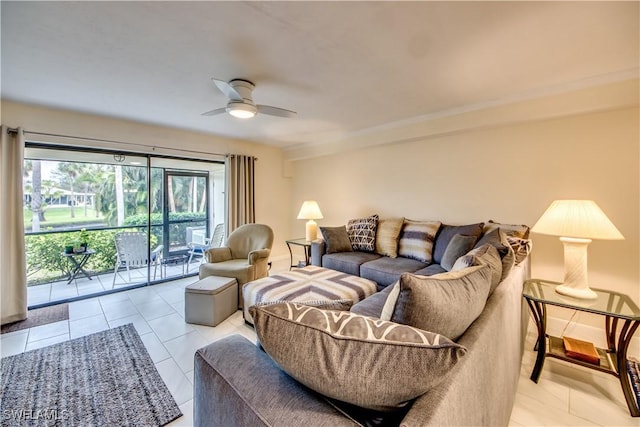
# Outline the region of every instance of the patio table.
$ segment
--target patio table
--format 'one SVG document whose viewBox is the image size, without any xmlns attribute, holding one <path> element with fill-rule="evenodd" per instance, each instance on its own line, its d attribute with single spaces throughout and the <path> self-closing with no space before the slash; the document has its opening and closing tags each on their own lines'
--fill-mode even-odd
<svg viewBox="0 0 640 427">
<path fill-rule="evenodd" d="M 91 256 L 97 252 L 94 250 L 88 249 L 83 252 L 77 253 L 68 253 L 62 252 L 61 255 L 68 259 L 72 265 L 69 275 L 68 284 L 70 284 L 77 276 L 80 272 L 90 280 L 92 280 L 90 274 L 83 268 Z"/>
</svg>

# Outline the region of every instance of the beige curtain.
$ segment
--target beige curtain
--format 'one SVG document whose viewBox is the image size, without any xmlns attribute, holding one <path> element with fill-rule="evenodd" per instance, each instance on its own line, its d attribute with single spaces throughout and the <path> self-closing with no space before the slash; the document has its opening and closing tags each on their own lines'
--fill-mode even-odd
<svg viewBox="0 0 640 427">
<path fill-rule="evenodd" d="M 9 132 L 7 126 L 2 126 L 0 142 L 0 187 L 2 191 L 2 201 L 0 205 L 0 268 L 1 325 L 25 319 L 27 315 L 27 297 L 23 210 L 23 186 L 22 182 L 23 172 L 24 136 L 22 129 L 18 128 L 17 132 Z"/>
<path fill-rule="evenodd" d="M 226 213 L 227 235 L 236 228 L 244 224 L 255 222 L 254 178 L 255 158 L 250 156 L 238 155 L 228 155 L 226 161 L 226 198 L 227 204 Z"/>
</svg>

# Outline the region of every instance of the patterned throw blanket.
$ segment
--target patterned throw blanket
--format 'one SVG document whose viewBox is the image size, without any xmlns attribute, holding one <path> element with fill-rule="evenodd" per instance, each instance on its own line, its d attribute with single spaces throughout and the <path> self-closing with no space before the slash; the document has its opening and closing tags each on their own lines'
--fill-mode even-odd
<svg viewBox="0 0 640 427">
<path fill-rule="evenodd" d="M 356 276 L 316 266 L 308 266 L 301 268 L 267 277 L 248 283 L 243 287 L 244 309 L 244 318 L 248 322 L 253 324 L 248 308 L 252 305 L 263 302 L 290 301 L 301 302 L 331 300 L 351 300 L 355 303 L 375 293 L 377 289 L 375 282 Z"/>
</svg>

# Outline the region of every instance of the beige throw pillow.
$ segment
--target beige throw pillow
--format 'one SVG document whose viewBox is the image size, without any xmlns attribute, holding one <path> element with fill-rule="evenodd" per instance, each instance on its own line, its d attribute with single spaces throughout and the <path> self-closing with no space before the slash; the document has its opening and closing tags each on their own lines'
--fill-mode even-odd
<svg viewBox="0 0 640 427">
<path fill-rule="evenodd" d="M 404 223 L 404 218 L 395 218 L 393 219 L 385 219 L 379 220 L 377 230 L 375 243 L 376 247 L 376 252 L 381 255 L 396 258 L 398 255 L 398 239 Z"/>
</svg>

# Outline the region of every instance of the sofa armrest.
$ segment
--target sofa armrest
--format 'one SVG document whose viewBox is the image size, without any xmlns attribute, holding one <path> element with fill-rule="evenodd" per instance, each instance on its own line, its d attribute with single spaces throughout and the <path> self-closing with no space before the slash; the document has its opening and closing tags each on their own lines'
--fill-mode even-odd
<svg viewBox="0 0 640 427">
<path fill-rule="evenodd" d="M 279 368 L 266 353 L 240 335 L 231 335 L 196 351 L 195 356 L 194 385 L 194 426 L 224 427 L 231 426 L 271 426 L 275 427 L 302 426 L 308 427 L 351 426 L 356 425 L 315 393 L 291 378 Z"/>
<path fill-rule="evenodd" d="M 218 248 L 211 248 L 205 251 L 204 255 L 207 262 L 214 263 L 227 261 L 232 259 L 231 254 L 231 250 L 227 247 L 220 247 Z"/>
<path fill-rule="evenodd" d="M 311 265 L 322 267 L 322 257 L 326 251 L 326 246 L 324 240 L 316 240 L 311 242 Z"/>
<path fill-rule="evenodd" d="M 258 263 L 260 260 L 269 258 L 271 251 L 270 249 L 264 248 L 265 249 L 260 249 L 249 252 L 248 256 L 248 260 L 250 265 L 254 265 Z"/>
</svg>

